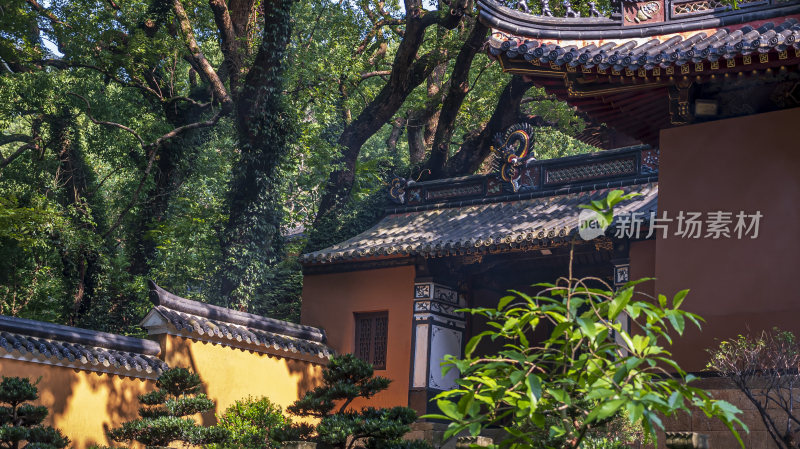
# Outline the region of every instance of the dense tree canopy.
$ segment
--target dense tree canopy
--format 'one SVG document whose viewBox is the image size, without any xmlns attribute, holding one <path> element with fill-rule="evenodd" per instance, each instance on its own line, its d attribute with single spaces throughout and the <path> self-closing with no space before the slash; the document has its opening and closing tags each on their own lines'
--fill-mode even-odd
<svg viewBox="0 0 800 449">
<path fill-rule="evenodd" d="M 541 159 L 590 150 L 586 145 L 567 137 L 581 131 L 585 122 L 566 106 L 519 78 L 503 74 L 482 49 L 489 30 L 477 21 L 473 1 L 321 0 L 207 0 L 9 0 L 0 13 L 0 313 L 134 334 L 147 307 L 144 289 L 148 278 L 183 296 L 287 319 L 297 319 L 301 276 L 295 254 L 349 237 L 375 222 L 384 209 L 384 182 L 391 174 L 430 179 L 487 171 L 492 136 L 515 122 L 526 121 L 537 127 L 536 152 Z"/>
</svg>

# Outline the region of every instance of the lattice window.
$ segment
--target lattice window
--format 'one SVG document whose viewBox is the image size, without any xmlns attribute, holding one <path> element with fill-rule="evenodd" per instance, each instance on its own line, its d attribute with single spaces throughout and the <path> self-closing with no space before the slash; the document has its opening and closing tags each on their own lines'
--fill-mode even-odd
<svg viewBox="0 0 800 449">
<path fill-rule="evenodd" d="M 387 338 L 388 336 L 388 312 L 378 312 L 376 313 L 356 313 L 355 316 L 356 327 L 355 331 L 355 352 L 356 356 L 372 364 L 375 369 L 386 369 Z"/>
<path fill-rule="evenodd" d="M 689 14 L 698 12 L 709 11 L 726 6 L 726 4 L 719 0 L 705 0 L 701 1 L 678 4 L 673 5 L 673 14 L 676 15 Z"/>
</svg>

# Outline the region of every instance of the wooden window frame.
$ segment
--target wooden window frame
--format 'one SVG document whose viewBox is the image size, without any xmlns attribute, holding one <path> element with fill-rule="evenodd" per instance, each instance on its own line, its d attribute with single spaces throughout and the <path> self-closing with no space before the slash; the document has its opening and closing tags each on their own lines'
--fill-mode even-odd
<svg viewBox="0 0 800 449">
<path fill-rule="evenodd" d="M 373 365 L 375 370 L 386 370 L 388 351 L 388 311 L 380 311 L 378 312 L 354 313 L 355 325 L 354 348 L 354 354 L 358 357 L 363 359 Z M 365 355 L 362 349 L 362 339 L 365 323 L 369 325 L 368 340 L 368 347 Z M 376 331 L 377 325 L 380 319 L 384 319 L 383 335 L 379 336 Z"/>
</svg>

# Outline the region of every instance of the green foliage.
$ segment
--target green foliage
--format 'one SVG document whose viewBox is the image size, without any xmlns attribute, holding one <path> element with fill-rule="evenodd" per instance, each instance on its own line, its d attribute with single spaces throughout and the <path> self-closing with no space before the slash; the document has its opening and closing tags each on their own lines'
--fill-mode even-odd
<svg viewBox="0 0 800 449">
<path fill-rule="evenodd" d="M 222 415 L 218 415 L 218 426 L 227 430 L 230 436 L 228 440 L 219 444 L 211 445 L 211 449 L 264 449 L 277 448 L 278 444 L 269 436 L 273 430 L 281 428 L 288 424 L 288 420 L 283 415 L 280 407 L 263 397 L 259 399 L 249 397 L 244 400 L 237 401 L 227 409 Z"/>
<path fill-rule="evenodd" d="M 330 364 L 323 370 L 323 383 L 308 393 L 287 409 L 294 415 L 320 418 L 315 428 L 302 424 L 293 424 L 272 433 L 277 441 L 304 440 L 313 440 L 328 447 L 343 449 L 348 447 L 348 441 L 362 443 L 369 449 L 387 448 L 431 449 L 425 442 L 406 443 L 401 441 L 401 437 L 410 430 L 409 425 L 416 420 L 416 414 L 412 409 L 405 407 L 396 407 L 385 409 L 366 407 L 358 411 L 347 409 L 354 399 L 368 399 L 388 387 L 390 380 L 383 377 L 373 377 L 374 371 L 370 364 L 350 354 L 332 357 Z"/>
<path fill-rule="evenodd" d="M 140 396 L 139 401 L 146 405 L 138 411 L 142 418 L 124 423 L 122 427 L 110 430 L 108 434 L 111 439 L 118 442 L 129 441 L 136 441 L 150 448 L 167 448 L 172 442 L 180 442 L 193 445 L 207 445 L 226 441 L 229 436 L 228 430 L 221 427 L 203 427 L 187 416 L 212 410 L 215 404 L 205 395 L 199 392 L 202 387 L 202 383 L 198 375 L 184 368 L 171 368 L 163 373 L 156 382 L 157 390 Z"/>
<path fill-rule="evenodd" d="M 402 37 L 402 26 L 375 26 L 375 21 L 402 21 L 406 11 L 398 1 L 341 2 L 332 0 L 282 1 L 273 16 L 265 17 L 263 4 L 255 1 L 247 36 L 239 39 L 242 66 L 236 87 L 225 66 L 219 31 L 207 1 L 182 0 L 200 49 L 239 106 L 255 98 L 264 105 L 223 116 L 214 126 L 190 131 L 160 147 L 148 174 L 148 153 L 130 131 L 91 120 L 116 123 L 135 131 L 147 143 L 180 126 L 208 119 L 221 109 L 217 98 L 211 98 L 208 80 L 191 64 L 170 2 L 135 0 L 120 3 L 83 0 L 39 2 L 12 0 L 3 4 L 0 21 L 4 39 L 0 40 L 0 143 L 17 134 L 29 139 L 0 144 L 0 159 L 6 159 L 25 141 L 34 145 L 0 170 L 0 313 L 140 336 L 138 324 L 150 307 L 145 295 L 148 278 L 177 295 L 297 321 L 302 280 L 300 266 L 292 255 L 302 250 L 284 247 L 280 233 L 304 225 L 313 250 L 345 239 L 370 227 L 384 211 L 386 180 L 394 173 L 415 179 L 419 173 L 411 166 L 406 123 L 394 145 L 387 144 L 395 120 L 406 120 L 430 101 L 425 81 L 412 91 L 398 111 L 362 145 L 346 207 L 311 229 L 320 198 L 343 150 L 338 142 L 344 130 L 387 84 L 383 76 L 362 77 L 365 73 L 390 70 Z M 456 121 L 452 148 L 486 124 L 509 77 L 486 54 L 478 53 L 468 76 L 469 91 Z M 570 138 L 584 126 L 571 109 L 533 88 L 519 116 L 536 116 L 554 125 L 537 131 L 536 153 L 544 158 L 584 152 L 589 148 Z M 472 19 L 464 19 L 464 25 L 451 30 L 431 26 L 419 51 L 447 67 L 440 85 L 446 86 Z M 268 81 L 258 92 L 243 91 L 241 82 L 258 66 L 276 68 L 252 75 Z M 267 45 L 267 55 L 281 64 L 254 64 L 257 53 Z"/>
<path fill-rule="evenodd" d="M 457 369 L 462 373 L 458 388 L 437 396 L 437 403 L 443 414 L 434 417 L 453 421 L 446 432 L 448 437 L 467 429 L 475 436 L 487 425 L 501 425 L 512 436 L 500 444 L 504 447 L 519 448 L 539 444 L 530 437 L 544 429 L 551 439 L 556 439 L 565 447 L 577 447 L 590 430 L 603 426 L 618 413 L 626 411 L 632 424 L 641 422 L 647 435 L 654 435 L 657 428 L 663 428 L 659 415 L 671 415 L 695 405 L 710 417 L 719 418 L 741 442 L 734 425 L 745 426 L 736 416 L 739 410 L 727 402 L 714 400 L 704 390 L 687 385 L 694 378 L 679 368 L 662 345 L 672 342 L 668 328 L 682 335 L 686 321 L 699 325 L 699 317 L 679 308 L 686 291 L 678 293 L 670 304 L 662 294 L 657 305 L 633 298 L 634 284 L 630 284 L 615 292 L 595 280 L 562 278 L 555 284 L 538 284 L 542 292 L 532 297 L 518 291 L 501 299 L 496 309 L 473 309 L 468 312 L 485 318 L 493 329 L 477 335 L 467 344 L 465 359 L 448 356 L 444 370 Z M 478 356 L 473 352 L 476 346 L 484 337 L 504 342 L 504 350 L 490 356 Z M 527 339 L 535 330 L 549 329 L 548 335 L 542 342 L 532 342 Z M 619 316 L 629 316 L 636 331 L 626 331 Z M 665 368 L 674 371 L 673 376 L 666 375 Z M 545 428 L 546 423 L 554 418 L 555 422 Z"/>
<path fill-rule="evenodd" d="M 3 376 L 0 386 L 0 403 L 9 405 L 0 407 L 0 448 L 9 449 L 27 448 L 32 449 L 61 449 L 69 445 L 70 440 L 62 435 L 60 431 L 51 427 L 41 425 L 48 414 L 46 407 L 29 405 L 24 403 L 38 399 L 38 389 L 27 378 L 11 377 Z"/>
<path fill-rule="evenodd" d="M 694 377 L 684 372 L 663 346 L 672 343 L 671 331 L 682 336 L 687 322 L 700 326 L 700 316 L 679 309 L 689 291 L 680 291 L 669 301 L 663 294 L 653 303 L 634 295 L 635 285 L 646 280 L 631 282 L 615 290 L 598 278 L 575 279 L 570 276 L 553 283 L 536 284 L 540 292 L 533 296 L 516 291 L 500 300 L 496 308 L 466 309 L 470 313 L 486 319 L 490 329 L 475 336 L 466 344 L 464 359 L 446 355 L 442 373 L 457 369 L 460 373 L 459 386 L 435 397 L 441 414 L 427 416 L 450 421 L 445 438 L 466 430 L 476 436 L 487 426 L 500 425 L 510 436 L 499 447 L 578 448 L 592 434 L 605 427 L 620 413 L 626 413 L 631 425 L 641 424 L 647 437 L 654 437 L 657 429 L 664 429 L 659 416 L 691 411 L 692 405 L 725 424 L 744 448 L 736 427 L 747 428 L 737 416 L 740 411 L 728 402 L 715 400 L 705 391 L 688 385 Z M 615 189 L 602 200 L 586 206 L 611 222 L 614 205 L 632 196 Z M 474 349 L 486 338 L 503 343 L 503 350 L 491 355 L 478 355 Z M 537 331 L 546 333 L 542 341 L 532 341 L 528 338 Z M 631 327 L 622 326 L 628 319 Z"/>
</svg>

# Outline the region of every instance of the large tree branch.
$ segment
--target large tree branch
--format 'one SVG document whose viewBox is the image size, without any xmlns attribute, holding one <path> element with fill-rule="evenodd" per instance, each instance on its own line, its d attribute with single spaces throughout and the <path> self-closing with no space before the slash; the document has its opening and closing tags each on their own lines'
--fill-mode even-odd
<svg viewBox="0 0 800 449">
<path fill-rule="evenodd" d="M 233 100 L 216 72 L 206 58 L 200 49 L 196 41 L 190 21 L 182 4 L 181 0 L 173 0 L 173 10 L 180 26 L 183 37 L 184 43 L 190 53 L 190 57 L 194 62 L 202 75 L 210 84 L 215 97 L 222 103 L 222 111 L 227 114 L 233 110 Z"/>
<path fill-rule="evenodd" d="M 478 133 L 470 135 L 455 154 L 448 161 L 441 173 L 442 177 L 451 177 L 474 173 L 489 155 L 491 142 L 495 133 L 500 132 L 518 120 L 520 103 L 526 92 L 531 88 L 533 84 L 525 81 L 519 76 L 514 76 L 506 85 L 499 98 L 495 109 L 487 125 Z"/>
<path fill-rule="evenodd" d="M 123 130 L 129 133 L 134 136 L 142 147 L 145 147 L 146 145 L 144 141 L 138 133 L 131 128 L 121 124 L 113 122 L 97 120 L 91 113 L 91 106 L 88 100 L 84 96 L 71 92 L 67 92 L 67 95 L 71 95 L 84 101 L 87 107 L 86 114 L 89 119 L 94 123 L 100 125 L 118 128 Z"/>
<path fill-rule="evenodd" d="M 231 90 L 235 91 L 239 81 L 239 73 L 241 69 L 241 57 L 239 49 L 239 43 L 228 7 L 224 0 L 209 0 L 209 5 L 213 13 L 215 22 L 219 31 L 221 39 L 221 48 L 224 58 L 223 67 L 230 81 Z"/>
<path fill-rule="evenodd" d="M 435 68 L 427 80 L 428 86 L 427 90 L 428 98 L 423 108 L 408 110 L 408 121 L 407 130 L 410 164 L 416 166 L 423 162 L 428 148 L 432 145 L 438 122 L 443 95 L 443 91 L 449 90 L 450 80 L 443 84 L 442 81 L 447 69 L 447 61 L 444 61 Z"/>
<path fill-rule="evenodd" d="M 382 19 L 375 23 L 372 28 L 367 34 L 356 49 L 355 53 L 359 55 L 364 52 L 364 51 L 372 40 L 383 27 L 388 26 L 395 27 L 403 24 L 403 21 L 399 19 Z"/>
<path fill-rule="evenodd" d="M 61 20 L 50 11 L 46 8 L 42 6 L 35 0 L 26 0 L 26 2 L 32 6 L 34 10 L 38 12 L 48 18 L 52 23 L 62 25 L 69 26 Z"/>
<path fill-rule="evenodd" d="M 460 22 L 465 8 L 471 6 L 472 0 L 452 0 L 447 13 L 428 12 L 423 9 L 421 0 L 404 0 L 406 15 L 404 36 L 397 49 L 392 66 L 392 72 L 388 81 L 374 99 L 366 106 L 355 120 L 345 127 L 338 141 L 342 148 L 339 168 L 333 171 L 330 175 L 314 221 L 315 227 L 348 199 L 355 179 L 355 166 L 362 145 L 395 115 L 413 89 L 422 83 L 439 63 L 440 53 L 429 53 L 419 56 L 427 28 L 434 25 L 449 29 L 455 28 Z"/>
<path fill-rule="evenodd" d="M 15 142 L 20 142 L 29 143 L 34 137 L 24 134 L 11 134 L 9 135 L 0 135 L 0 146 Z"/>
<path fill-rule="evenodd" d="M 8 157 L 0 160 L 0 170 L 1 170 L 12 162 L 18 157 L 23 154 L 26 150 L 33 149 L 38 149 L 38 146 L 34 143 L 28 143 L 21 146 L 13 153 Z"/>
<path fill-rule="evenodd" d="M 114 81 L 122 86 L 135 88 L 152 95 L 162 100 L 163 98 L 160 93 L 152 88 L 143 84 L 123 80 L 116 75 L 100 67 L 93 65 L 73 62 L 62 60 L 57 60 L 47 59 L 34 62 L 64 70 L 70 68 L 84 68 L 96 71 L 102 74 L 110 80 Z"/>
<path fill-rule="evenodd" d="M 435 133 L 430 157 L 426 168 L 430 170 L 431 176 L 435 178 L 441 177 L 449 152 L 449 147 L 455 128 L 455 124 L 458 113 L 469 91 L 469 75 L 473 60 L 483 45 L 488 29 L 484 24 L 476 20 L 469 35 L 457 55 L 447 94 L 444 100 Z"/>
<path fill-rule="evenodd" d="M 391 71 L 389 70 L 384 70 L 382 71 L 375 71 L 363 73 L 359 76 L 362 81 L 375 76 L 381 76 L 381 77 L 389 75 L 391 75 Z"/>
</svg>

